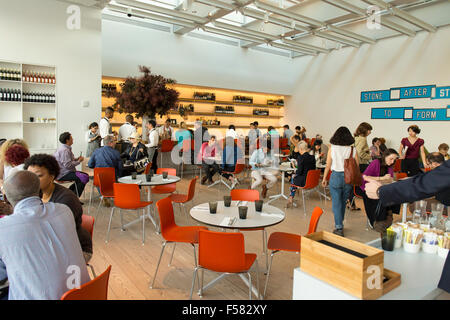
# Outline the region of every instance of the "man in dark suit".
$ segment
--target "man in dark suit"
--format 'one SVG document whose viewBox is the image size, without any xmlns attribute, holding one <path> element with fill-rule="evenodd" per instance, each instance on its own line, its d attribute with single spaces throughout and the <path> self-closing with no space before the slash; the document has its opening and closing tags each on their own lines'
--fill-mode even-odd
<svg viewBox="0 0 450 320">
<path fill-rule="evenodd" d="M 417 175 L 411 178 L 387 185 L 382 186 L 378 181 L 373 181 L 365 185 L 366 193 L 369 198 L 375 199 L 379 199 L 383 206 L 387 206 L 420 200 L 434 196 L 436 200 L 441 201 L 445 206 L 450 206 L 450 160 L 448 160 L 436 168 L 426 173 Z M 450 254 L 449 254 L 444 265 L 443 272 L 437 288 L 450 292 Z"/>
</svg>

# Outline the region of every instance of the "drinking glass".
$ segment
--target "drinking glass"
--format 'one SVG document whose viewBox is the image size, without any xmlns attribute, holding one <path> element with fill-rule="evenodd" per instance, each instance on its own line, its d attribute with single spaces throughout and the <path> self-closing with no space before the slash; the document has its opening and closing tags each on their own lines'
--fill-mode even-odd
<svg viewBox="0 0 450 320">
<path fill-rule="evenodd" d="M 431 206 L 431 214 L 430 223 L 432 227 L 436 227 L 440 229 L 444 229 L 442 213 L 443 213 L 443 209 L 444 207 L 442 203 L 437 203 L 439 202 L 435 203 L 432 203 Z M 438 226 L 439 224 L 439 228 Z"/>
<path fill-rule="evenodd" d="M 255 209 L 257 212 L 261 212 L 262 210 L 263 204 L 263 200 L 256 200 L 255 203 Z"/>
<path fill-rule="evenodd" d="M 169 172 L 165 171 L 163 173 L 163 179 L 167 179 L 168 175 L 168 173 Z"/>
<path fill-rule="evenodd" d="M 136 172 L 132 172 L 132 179 L 135 180 L 137 176 L 137 173 Z"/>
<path fill-rule="evenodd" d="M 426 207 L 427 203 L 425 200 L 415 201 L 415 208 L 413 216 L 413 222 L 416 223 L 421 223 L 422 218 L 425 214 L 426 216 Z"/>
<path fill-rule="evenodd" d="M 209 202 L 209 209 L 211 214 L 215 214 L 217 211 L 217 202 Z"/>
<path fill-rule="evenodd" d="M 231 203 L 231 196 L 224 196 L 224 203 L 225 207 L 230 207 Z"/>
<path fill-rule="evenodd" d="M 239 211 L 239 218 L 242 219 L 246 219 L 247 215 L 247 213 L 248 207 L 246 206 L 240 206 L 238 207 Z"/>
</svg>

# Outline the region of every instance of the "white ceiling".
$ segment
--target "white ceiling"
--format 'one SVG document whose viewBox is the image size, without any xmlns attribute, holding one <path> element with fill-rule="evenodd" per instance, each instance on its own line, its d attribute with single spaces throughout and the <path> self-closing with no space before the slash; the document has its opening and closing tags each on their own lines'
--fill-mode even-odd
<svg viewBox="0 0 450 320">
<path fill-rule="evenodd" d="M 358 47 L 366 43 L 372 44 L 381 39 L 402 35 L 414 37 L 417 32 L 435 32 L 440 27 L 450 24 L 450 1 L 445 0 L 255 0 L 113 0 L 77 0 L 76 2 L 103 7 L 103 19 L 122 19 L 122 21 L 132 23 L 148 21 L 148 26 L 162 26 L 174 34 L 203 37 L 209 41 L 214 40 L 223 42 L 229 40 L 243 48 L 257 49 L 292 57 L 325 53 L 347 46 Z M 380 28 L 373 29 L 367 26 L 369 6 L 375 6 L 380 10 L 376 15 L 380 22 Z"/>
</svg>

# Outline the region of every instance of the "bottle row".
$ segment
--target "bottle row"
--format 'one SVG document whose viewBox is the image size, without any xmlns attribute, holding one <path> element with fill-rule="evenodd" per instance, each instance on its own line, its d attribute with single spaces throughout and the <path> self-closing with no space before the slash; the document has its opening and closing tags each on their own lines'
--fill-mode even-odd
<svg viewBox="0 0 450 320">
<path fill-rule="evenodd" d="M 23 75 L 22 76 L 22 81 L 27 82 L 40 83 L 55 84 L 56 82 L 55 75 L 50 73 L 40 73 L 29 71 L 24 71 Z"/>
<path fill-rule="evenodd" d="M 5 101 L 18 102 L 23 101 L 23 102 L 46 103 L 55 103 L 56 99 L 55 94 L 51 93 L 35 92 L 23 92 L 23 95 L 20 89 L 6 89 L 0 88 L 0 101 Z"/>
<path fill-rule="evenodd" d="M 215 106 L 215 111 L 216 113 L 233 114 L 235 113 L 234 107 L 232 106 L 228 106 L 224 107 L 220 106 Z"/>
<path fill-rule="evenodd" d="M 4 68 L 0 68 L 0 80 L 16 81 L 20 81 L 21 79 L 21 74 L 20 70 L 8 69 Z"/>
<path fill-rule="evenodd" d="M 34 92 L 24 92 L 23 95 L 23 101 L 25 102 L 44 103 L 54 103 L 56 102 L 56 98 L 54 93 Z"/>
<path fill-rule="evenodd" d="M 233 102 L 244 103 L 251 103 L 252 105 L 253 101 L 253 97 L 241 96 L 233 96 Z"/>
<path fill-rule="evenodd" d="M 194 99 L 200 100 L 204 100 L 215 101 L 216 98 L 214 93 L 200 92 L 194 92 Z"/>
<path fill-rule="evenodd" d="M 269 116 L 269 110 L 261 109 L 253 109 L 253 115 L 268 116 Z"/>
<path fill-rule="evenodd" d="M 21 91 L 18 89 L 8 89 L 0 88 L 0 101 L 12 101 L 16 102 L 21 101 Z"/>
</svg>

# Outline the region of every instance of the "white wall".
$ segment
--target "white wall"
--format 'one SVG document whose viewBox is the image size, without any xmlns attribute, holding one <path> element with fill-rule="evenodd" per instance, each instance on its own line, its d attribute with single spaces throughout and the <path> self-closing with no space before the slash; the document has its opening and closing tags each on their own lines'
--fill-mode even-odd
<svg viewBox="0 0 450 320">
<path fill-rule="evenodd" d="M 375 128 L 368 138 L 370 144 L 373 137 L 386 137 L 388 146 L 399 148 L 401 138 L 407 136 L 407 127 L 414 123 L 401 120 L 371 120 L 371 107 L 403 106 L 426 107 L 445 107 L 450 104 L 450 99 L 435 100 L 425 99 L 402 100 L 394 102 L 360 103 L 360 91 L 379 90 L 397 87 L 427 85 L 450 86 L 450 64 L 448 58 L 450 54 L 450 27 L 446 27 L 433 34 L 421 31 L 415 38 L 401 37 L 383 40 L 374 45 L 365 45 L 358 49 L 346 48 L 315 57 L 298 58 L 293 67 L 298 74 L 294 86 L 293 95 L 286 100 L 285 119 L 290 126 L 303 125 L 307 128 L 307 136 L 313 136 L 317 133 L 321 133 L 327 143 L 334 132 L 339 126 L 346 125 L 353 133 L 358 124 L 364 121 L 368 122 Z M 443 142 L 450 143 L 450 122 L 423 121 L 417 123 L 422 130 L 420 137 L 424 138 L 426 148 L 430 151 L 437 150 L 437 146 Z"/>
<path fill-rule="evenodd" d="M 296 71 L 292 70 L 292 60 L 286 57 L 245 49 L 211 41 L 185 36 L 180 36 L 166 32 L 119 22 L 104 20 L 102 24 L 103 60 L 103 75 L 121 77 L 138 75 L 138 65 L 145 65 L 151 67 L 152 72 L 174 79 L 179 83 L 212 87 L 280 94 L 290 94 Z"/>
<path fill-rule="evenodd" d="M 66 21 L 69 16 L 66 11 L 69 4 L 53 0 L 17 0 L 13 1 L 5 0 L 0 0 L 0 29 L 2 34 L 0 48 L 0 60 L 7 60 L 33 64 L 52 65 L 57 67 L 58 134 L 65 131 L 71 132 L 75 141 L 73 149 L 77 157 L 82 150 L 85 154 L 86 146 L 84 139 L 84 134 L 90 122 L 100 120 L 101 110 L 101 10 L 81 7 L 81 29 L 72 31 L 66 27 Z M 87 109 L 81 106 L 82 100 L 89 101 L 90 105 Z"/>
</svg>

